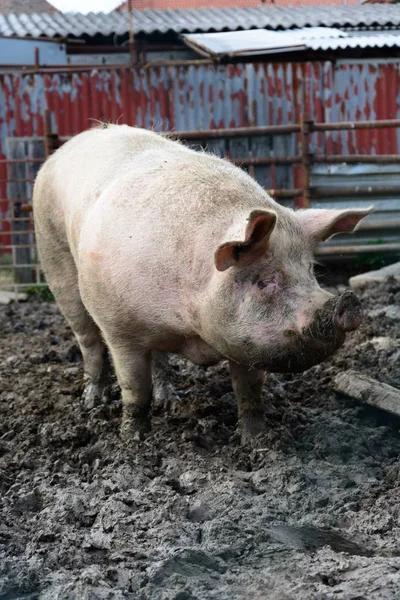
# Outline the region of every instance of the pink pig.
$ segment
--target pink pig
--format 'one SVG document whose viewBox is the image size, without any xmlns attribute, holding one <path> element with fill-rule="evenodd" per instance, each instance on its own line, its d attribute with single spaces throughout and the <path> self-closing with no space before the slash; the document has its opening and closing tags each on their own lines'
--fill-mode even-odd
<svg viewBox="0 0 400 600">
<path fill-rule="evenodd" d="M 293 211 L 274 202 L 251 177 L 227 161 L 141 129 L 113 125 L 84 132 L 66 143 L 47 160 L 37 176 L 34 191 L 35 226 L 39 254 L 47 281 L 82 350 L 86 382 L 85 401 L 90 406 L 101 397 L 107 381 L 107 347 L 110 352 L 122 394 L 123 410 L 122 433 L 129 438 L 149 429 L 152 393 L 162 398 L 167 383 L 160 373 L 163 353 L 179 353 L 197 364 L 209 365 L 224 359 L 229 360 L 243 442 L 249 442 L 265 428 L 261 396 L 266 372 L 303 371 L 327 358 L 342 345 L 346 332 L 358 328 L 362 318 L 360 303 L 350 291 L 336 297 L 320 288 L 313 273 L 313 254 L 318 243 L 340 232 L 351 232 L 372 209 L 318 210 Z"/>
</svg>

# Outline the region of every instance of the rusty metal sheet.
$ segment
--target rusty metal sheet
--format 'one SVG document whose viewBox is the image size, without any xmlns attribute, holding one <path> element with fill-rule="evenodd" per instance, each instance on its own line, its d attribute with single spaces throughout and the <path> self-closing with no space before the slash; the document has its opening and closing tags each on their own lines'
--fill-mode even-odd
<svg viewBox="0 0 400 600">
<path fill-rule="evenodd" d="M 302 111 L 318 122 L 382 119 L 399 117 L 400 61 L 359 61 L 299 63 L 266 63 L 153 67 L 145 70 L 135 69 L 113 69 L 97 71 L 21 74 L 0 74 L 0 124 L 2 149 L 7 136 L 43 136 L 43 115 L 46 108 L 50 110 L 53 126 L 59 135 L 73 135 L 91 126 L 93 119 L 119 122 L 164 131 L 173 129 L 181 131 L 259 125 L 288 124 L 298 122 Z M 319 132 L 313 135 L 313 150 L 325 153 L 392 154 L 398 152 L 398 133 L 394 130 L 375 131 Z M 290 154 L 296 154 L 292 141 Z"/>
<path fill-rule="evenodd" d="M 382 243 L 398 243 L 400 239 L 400 229 L 388 225 L 400 222 L 400 195 L 390 191 L 373 197 L 368 197 L 368 195 L 355 197 L 350 191 L 348 195 L 340 195 L 334 194 L 313 200 L 313 206 L 317 208 L 348 208 L 354 206 L 365 207 L 373 204 L 376 210 L 363 221 L 363 225 L 369 225 L 369 228 L 361 227 L 350 239 L 344 235 L 336 236 L 330 241 L 329 245 L 342 245 L 345 239 L 355 245 L 359 244 Z M 400 164 L 324 165 L 313 165 L 311 180 L 312 185 L 321 189 L 333 190 L 345 186 L 351 189 L 374 187 L 387 188 L 399 186 L 400 182 Z"/>
<path fill-rule="evenodd" d="M 7 167 L 4 162 L 7 137 L 43 137 L 45 109 L 49 109 L 53 130 L 61 136 L 72 136 L 93 125 L 93 120 L 118 122 L 163 131 L 182 131 L 221 128 L 278 125 L 299 123 L 301 114 L 306 114 L 318 122 L 400 118 L 400 59 L 382 60 L 299 63 L 294 62 L 150 67 L 146 69 L 111 69 L 86 71 L 26 74 L 20 73 L 0 74 L 0 198 L 6 198 Z M 311 151 L 325 154 L 397 154 L 400 150 L 399 129 L 316 132 L 312 135 Z M 300 154 L 300 134 L 283 134 L 255 139 L 249 137 L 245 143 L 250 156 L 292 156 Z M 268 188 L 300 188 L 300 165 L 275 164 L 255 167 L 254 176 Z M 225 150 L 238 157 L 240 148 L 227 142 Z M 7 203 L 0 204 L 0 219 L 7 212 Z"/>
</svg>

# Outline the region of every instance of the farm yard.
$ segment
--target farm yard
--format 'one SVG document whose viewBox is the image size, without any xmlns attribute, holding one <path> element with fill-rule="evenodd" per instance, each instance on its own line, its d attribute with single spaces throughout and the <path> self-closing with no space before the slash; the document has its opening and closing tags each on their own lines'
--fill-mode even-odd
<svg viewBox="0 0 400 600">
<path fill-rule="evenodd" d="M 0 13 L 0 600 L 398 600 L 400 596 L 400 262 L 400 37 L 400 4 L 367 3 L 354 6 L 254 6 L 168 10 L 122 10 L 96 14 L 30 13 Z M 39 220 L 56 214 L 56 198 L 41 210 L 32 204 L 33 185 L 42 164 L 71 138 L 88 129 L 108 130 L 116 123 L 156 131 L 187 153 L 187 146 L 223 158 L 227 176 L 218 195 L 208 176 L 199 180 L 211 193 L 196 198 L 208 229 L 195 223 L 188 234 L 183 216 L 199 189 L 196 171 L 176 203 L 165 183 L 174 180 L 174 171 L 152 158 L 151 177 L 138 183 L 138 194 L 151 182 L 145 208 L 153 202 L 154 244 L 163 259 L 148 269 L 150 286 L 137 286 L 132 259 L 115 296 L 114 314 L 123 314 L 122 288 L 152 304 L 152 293 L 168 280 L 164 297 L 175 287 L 189 295 L 173 272 L 174 265 L 186 264 L 185 248 L 191 244 L 204 258 L 200 268 L 227 271 L 249 250 L 271 249 L 272 262 L 282 249 L 283 259 L 260 277 L 248 259 L 244 281 L 252 283 L 251 299 L 267 297 L 261 319 L 269 342 L 276 323 L 285 324 L 278 333 L 299 340 L 300 360 L 317 359 L 347 333 L 345 343 L 329 358 L 301 373 L 268 373 L 261 393 L 266 431 L 252 439 L 241 438 L 247 399 L 225 361 L 210 367 L 196 366 L 176 353 L 170 356 L 172 368 L 163 381 L 170 393 L 166 402 L 152 401 L 151 431 L 124 438 L 122 391 L 114 374 L 105 394 L 89 404 L 81 350 L 47 284 L 43 256 L 38 254 Z M 264 210 L 246 212 L 245 238 L 217 246 L 195 241 L 199 231 L 213 236 L 224 210 L 212 212 L 219 202 L 229 204 L 235 180 L 229 162 L 241 168 L 268 193 L 272 201 L 246 176 L 246 203 L 262 196 Z M 325 230 L 287 214 L 279 205 L 295 209 L 335 209 L 339 218 Z M 100 142 L 89 149 L 99 172 L 120 173 L 117 154 Z M 88 181 L 91 160 L 77 160 L 59 187 L 78 190 Z M 224 310 L 222 300 L 240 297 L 235 286 L 204 312 L 220 327 L 216 312 L 230 327 L 239 312 Z M 315 248 L 315 272 L 322 288 L 342 298 L 313 304 L 314 266 L 302 273 L 305 242 L 309 263 Z M 114 229 L 112 250 L 104 253 L 116 270 L 129 242 Z M 65 246 L 60 226 L 46 261 L 59 266 Z M 179 226 L 169 238 L 168 212 L 177 206 Z M 118 221 L 134 229 L 127 202 L 123 219 L 101 219 L 111 227 Z M 146 326 L 157 332 L 161 308 Z M 183 263 L 165 258 L 172 247 Z M 193 322 L 194 339 L 207 346 Z M 180 319 L 178 300 L 169 303 Z M 249 332 L 241 350 L 253 344 Z M 127 311 L 126 327 L 137 316 Z M 276 219 L 280 233 L 270 239 Z M 248 388 L 257 388 L 248 370 Z M 295 331 L 287 326 L 292 309 Z M 313 321 L 305 327 L 311 303 Z M 59 281 L 69 281 L 64 266 Z"/>
<path fill-rule="evenodd" d="M 397 598 L 400 585 L 399 517 L 400 451 L 399 419 L 333 391 L 334 376 L 351 369 L 394 387 L 400 388 L 398 307 L 400 303 L 400 281 L 392 277 L 381 283 L 367 284 L 358 291 L 365 313 L 364 322 L 333 358 L 301 375 L 269 375 L 263 392 L 268 431 L 258 449 L 241 448 L 236 431 L 236 407 L 226 365 L 204 369 L 174 358 L 174 382 L 180 400 L 170 411 L 155 407 L 152 432 L 143 441 L 123 443 L 118 434 L 121 412 L 119 392 L 115 384 L 107 402 L 86 412 L 80 400 L 83 388 L 81 356 L 72 334 L 54 302 L 29 301 L 0 307 L 0 594 L 1 599 L 38 598 L 49 600 L 76 598 L 115 599 L 264 599 Z"/>
</svg>

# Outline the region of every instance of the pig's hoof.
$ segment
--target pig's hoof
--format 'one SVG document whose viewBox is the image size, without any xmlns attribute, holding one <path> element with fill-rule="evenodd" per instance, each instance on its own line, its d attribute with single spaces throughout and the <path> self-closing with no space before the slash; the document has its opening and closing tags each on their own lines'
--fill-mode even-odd
<svg viewBox="0 0 400 600">
<path fill-rule="evenodd" d="M 151 430 L 150 420 L 149 418 L 145 419 L 134 418 L 132 419 L 124 419 L 121 424 L 120 435 L 122 440 L 128 442 L 135 441 L 139 441 L 144 439 L 146 434 Z"/>
<path fill-rule="evenodd" d="M 241 444 L 244 446 L 257 447 L 260 436 L 265 433 L 266 429 L 265 420 L 262 411 L 258 411 L 254 413 L 246 413 L 242 416 L 240 425 L 241 435 Z"/>
<path fill-rule="evenodd" d="M 97 383 L 88 382 L 84 390 L 82 397 L 82 404 L 86 410 L 90 410 L 101 403 L 103 398 L 104 392 L 104 386 Z"/>
<path fill-rule="evenodd" d="M 125 406 L 123 410 L 123 414 L 120 432 L 121 437 L 123 440 L 128 442 L 133 441 L 141 441 L 151 429 L 151 423 L 148 411 L 144 412 L 139 410 L 135 407 Z"/>
<path fill-rule="evenodd" d="M 173 412 L 174 410 L 179 404 L 181 400 L 177 394 L 174 387 L 169 383 L 164 383 L 161 385 L 155 385 L 154 390 L 154 409 L 167 412 Z"/>
</svg>

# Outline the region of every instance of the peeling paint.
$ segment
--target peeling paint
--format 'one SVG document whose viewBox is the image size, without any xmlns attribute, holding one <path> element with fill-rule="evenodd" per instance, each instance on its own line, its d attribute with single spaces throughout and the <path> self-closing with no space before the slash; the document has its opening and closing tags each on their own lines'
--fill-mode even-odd
<svg viewBox="0 0 400 600">
<path fill-rule="evenodd" d="M 393 62 L 356 60 L 352 61 L 301 63 L 262 63 L 152 67 L 147 70 L 135 69 L 83 72 L 27 75 L 19 73 L 0 75 L 0 116 L 1 152 L 5 151 L 5 139 L 10 136 L 43 135 L 43 119 L 45 108 L 49 109 L 53 126 L 59 135 L 72 135 L 91 126 L 91 119 L 114 121 L 161 130 L 180 130 L 282 124 L 296 122 L 305 110 L 317 121 L 335 121 L 399 117 L 400 110 L 400 63 Z M 382 130 L 374 132 L 356 131 L 313 134 L 312 147 L 314 152 L 372 154 L 397 152 L 399 148 L 400 132 Z M 295 152 L 299 139 L 282 136 L 274 142 L 274 149 Z"/>
</svg>

